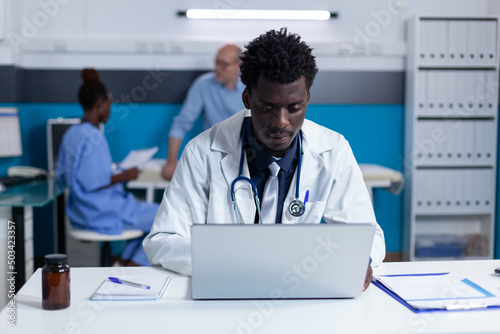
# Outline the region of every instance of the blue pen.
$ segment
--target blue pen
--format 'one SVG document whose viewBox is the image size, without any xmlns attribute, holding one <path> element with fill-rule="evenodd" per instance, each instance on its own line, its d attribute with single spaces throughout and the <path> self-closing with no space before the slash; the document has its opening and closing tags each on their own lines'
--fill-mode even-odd
<svg viewBox="0 0 500 334">
<path fill-rule="evenodd" d="M 124 280 L 120 279 L 116 277 L 108 277 L 109 280 L 114 283 L 126 285 L 138 288 L 146 289 L 150 289 L 151 287 L 147 285 L 137 283 Z"/>
<path fill-rule="evenodd" d="M 305 196 L 304 203 L 304 207 L 305 205 L 308 201 L 309 197 L 309 190 L 307 190 Z"/>
</svg>

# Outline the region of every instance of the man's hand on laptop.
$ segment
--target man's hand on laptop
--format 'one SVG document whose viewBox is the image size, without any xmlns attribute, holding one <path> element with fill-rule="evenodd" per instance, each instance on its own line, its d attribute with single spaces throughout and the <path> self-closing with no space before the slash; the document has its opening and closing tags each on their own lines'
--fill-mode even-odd
<svg viewBox="0 0 500 334">
<path fill-rule="evenodd" d="M 365 279 L 363 291 L 365 291 L 368 287 L 372 279 L 373 275 L 373 271 L 371 265 L 369 265 L 367 271 Z"/>
</svg>

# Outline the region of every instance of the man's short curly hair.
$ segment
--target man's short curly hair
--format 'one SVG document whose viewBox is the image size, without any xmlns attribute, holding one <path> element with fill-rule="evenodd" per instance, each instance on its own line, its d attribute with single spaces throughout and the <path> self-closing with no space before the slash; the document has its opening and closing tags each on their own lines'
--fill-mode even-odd
<svg viewBox="0 0 500 334">
<path fill-rule="evenodd" d="M 298 80 L 301 76 L 305 77 L 306 84 L 308 92 L 312 85 L 318 69 L 316 65 L 315 56 L 312 55 L 312 49 L 296 34 L 288 33 L 286 28 L 282 28 L 281 31 L 271 30 L 261 35 L 245 46 L 246 50 L 241 54 L 240 58 L 242 62 L 240 66 L 241 80 L 250 92 L 252 88 L 257 86 L 258 79 L 261 75 L 266 79 L 272 82 L 278 82 L 282 84 L 292 83 Z"/>
</svg>

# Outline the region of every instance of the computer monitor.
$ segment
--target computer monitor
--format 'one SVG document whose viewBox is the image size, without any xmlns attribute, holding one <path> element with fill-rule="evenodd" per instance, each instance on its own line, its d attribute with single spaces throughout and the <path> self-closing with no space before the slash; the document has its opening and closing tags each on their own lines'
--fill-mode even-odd
<svg viewBox="0 0 500 334">
<path fill-rule="evenodd" d="M 64 133 L 73 125 L 82 123 L 80 118 L 58 118 L 56 119 L 51 119 L 47 120 L 47 141 L 48 163 L 48 169 L 49 173 L 55 173 L 57 164 L 58 158 L 59 149 L 61 144 Z"/>
<path fill-rule="evenodd" d="M 18 112 L 18 109 L 14 107 L 2 107 L 0 110 L 0 157 L 18 157 L 23 155 L 22 146 L 20 124 Z"/>
</svg>

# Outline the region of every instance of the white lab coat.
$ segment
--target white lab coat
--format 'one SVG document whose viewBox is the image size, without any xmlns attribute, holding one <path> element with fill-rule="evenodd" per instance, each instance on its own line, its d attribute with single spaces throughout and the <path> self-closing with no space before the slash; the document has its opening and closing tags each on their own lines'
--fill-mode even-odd
<svg viewBox="0 0 500 334">
<path fill-rule="evenodd" d="M 189 275 L 191 274 L 190 227 L 192 223 L 237 223 L 230 192 L 231 183 L 238 176 L 241 151 L 241 128 L 245 116 L 250 116 L 250 110 L 244 110 L 199 135 L 186 145 L 168 189 L 164 193 L 163 199 L 151 230 L 143 243 L 151 265 L 160 265 L 167 269 Z M 383 232 L 376 221 L 369 195 L 360 170 L 348 143 L 342 135 L 305 119 L 302 128 L 302 141 L 303 151 L 299 198 L 303 200 L 308 189 L 309 197 L 304 215 L 300 217 L 292 217 L 288 211 L 288 205 L 295 197 L 296 171 L 285 200 L 282 218 L 282 224 L 311 223 L 319 223 L 323 218 L 326 223 L 339 222 L 343 223 L 370 222 L 376 224 L 376 231 L 371 253 L 372 266 L 380 265 L 385 256 L 385 245 Z M 247 183 L 239 182 L 236 193 L 240 219 L 247 224 L 254 224 L 255 206 Z M 245 156 L 243 175 L 250 178 Z"/>
</svg>

